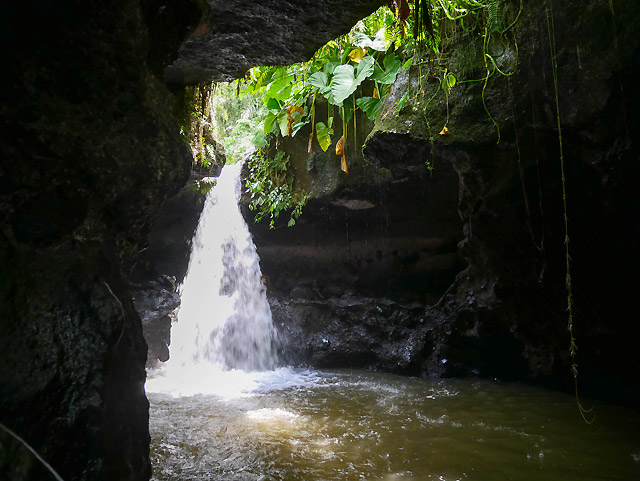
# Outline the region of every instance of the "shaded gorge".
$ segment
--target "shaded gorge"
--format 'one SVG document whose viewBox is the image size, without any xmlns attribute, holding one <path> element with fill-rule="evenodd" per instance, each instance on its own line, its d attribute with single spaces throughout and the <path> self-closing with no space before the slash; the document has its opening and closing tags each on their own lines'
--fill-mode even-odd
<svg viewBox="0 0 640 481">
<path fill-rule="evenodd" d="M 421 379 L 357 370 L 322 370 L 283 366 L 277 351 L 287 349 L 272 321 L 265 285 L 251 237 L 238 208 L 240 165 L 226 166 L 217 184 L 208 195 L 195 238 L 188 272 L 181 290 L 182 303 L 173 330 L 170 361 L 148 374 L 147 389 L 150 405 L 151 457 L 155 481 L 210 480 L 361 480 L 430 479 L 443 481 L 511 479 L 518 480 L 628 480 L 640 477 L 640 441 L 632 434 L 640 431 L 640 416 L 633 410 L 601 402 L 582 401 L 593 408 L 593 423 L 587 424 L 580 417 L 573 396 L 540 388 L 483 379 Z"/>
</svg>

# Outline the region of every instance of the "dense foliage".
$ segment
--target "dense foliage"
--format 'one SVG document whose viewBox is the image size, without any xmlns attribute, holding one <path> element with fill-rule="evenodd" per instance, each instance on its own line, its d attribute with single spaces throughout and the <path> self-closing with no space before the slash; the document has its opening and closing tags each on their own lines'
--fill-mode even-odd
<svg viewBox="0 0 640 481">
<path fill-rule="evenodd" d="M 360 109 L 373 121 L 377 118 L 385 97 L 401 68 L 406 69 L 412 64 L 428 64 L 431 78 L 436 77 L 440 79 L 443 94 L 447 96 L 457 81 L 456 73 L 449 70 L 447 60 L 448 55 L 444 50 L 448 37 L 461 30 L 477 34 L 482 44 L 487 75 L 479 79 L 463 79 L 469 81 L 487 81 L 494 73 L 511 74 L 500 69 L 498 59 L 505 51 L 494 51 L 491 40 L 497 37 L 503 39 L 517 20 L 519 13 L 507 15 L 504 8 L 505 0 L 400 0 L 393 2 L 394 9 L 383 7 L 357 24 L 349 33 L 330 42 L 320 49 L 309 62 L 288 66 L 257 67 L 250 70 L 240 82 L 244 86 L 240 90 L 247 94 L 262 93 L 267 112 L 263 130 L 283 136 L 294 135 L 306 124 L 311 124 L 312 132 L 309 141 L 309 151 L 313 149 L 314 139 L 325 152 L 332 143 L 334 118 L 330 116 L 325 121 L 316 122 L 315 101 L 319 94 L 331 105 L 336 106 L 342 121 L 344 137 L 355 110 Z M 342 169 L 346 171 L 346 139 L 343 138 Z M 505 20 L 509 16 L 513 18 L 507 26 Z"/>
<path fill-rule="evenodd" d="M 218 138 L 224 145 L 228 161 L 234 164 L 250 149 L 259 149 L 246 184 L 253 196 L 252 207 L 257 211 L 256 221 L 269 216 L 271 226 L 282 210 L 296 209 L 289 224 L 294 223 L 307 197 L 304 192 L 294 190 L 291 175 L 286 174 L 288 162 L 281 157 L 277 159 L 266 148 L 268 136 L 283 137 L 296 135 L 304 125 L 309 125 L 311 130 L 308 142 L 308 153 L 319 147 L 325 152 L 334 145 L 343 172 L 348 173 L 348 158 L 357 154 L 355 112 L 359 109 L 372 121 L 391 112 L 381 112 L 384 100 L 401 70 L 415 66 L 426 78 L 439 80 L 441 86 L 433 97 L 439 93 L 448 101 L 452 89 L 460 82 L 483 82 L 482 102 L 489 118 L 498 128 L 484 100 L 484 89 L 493 74 L 511 75 L 501 65 L 500 58 L 505 52 L 504 48 L 494 46 L 512 42 L 517 53 L 516 36 L 506 37 L 517 20 L 521 8 L 508 8 L 518 0 L 396 0 L 359 22 L 349 33 L 327 43 L 308 62 L 285 66 L 263 66 L 250 69 L 243 78 L 232 83 L 216 85 L 210 97 L 211 122 Z M 486 76 L 474 79 L 459 78 L 461 74 L 450 69 L 447 50 L 449 41 L 458 31 L 476 35 L 482 47 Z M 412 103 L 426 92 L 420 88 L 406 93 L 394 106 L 397 112 L 407 103 Z M 316 106 L 319 95 L 328 103 L 329 109 L 316 112 Z M 448 118 L 440 131 L 441 136 L 449 133 Z M 341 137 L 335 138 L 336 126 L 340 124 Z M 259 167 L 264 161 L 273 165 Z M 287 177 L 287 182 L 278 181 L 283 176 Z M 285 195 L 281 189 L 289 189 Z"/>
<path fill-rule="evenodd" d="M 248 161 L 249 175 L 246 185 L 251 194 L 250 209 L 256 211 L 255 222 L 261 221 L 264 217 L 268 217 L 270 228 L 275 228 L 275 221 L 283 210 L 291 210 L 288 226 L 293 226 L 300 215 L 308 197 L 304 191 L 296 191 L 293 186 L 293 178 L 291 174 L 287 175 L 287 169 L 291 158 L 282 151 L 278 151 L 272 156 L 268 155 L 268 150 L 264 147 L 255 153 Z"/>
<path fill-rule="evenodd" d="M 400 71 L 415 65 L 421 70 L 426 64 L 429 78 L 438 78 L 442 87 L 438 91 L 445 96 L 447 105 L 450 92 L 459 81 L 484 81 L 482 101 L 489 119 L 498 127 L 484 101 L 484 91 L 488 81 L 495 73 L 511 75 L 500 68 L 498 59 L 503 53 L 492 48 L 492 38 L 499 37 L 501 43 L 510 42 L 505 36 L 517 20 L 520 11 L 505 13 L 506 0 L 397 0 L 388 7 L 383 7 L 361 21 L 347 34 L 327 43 L 308 62 L 287 66 L 268 66 L 256 67 L 247 72 L 244 78 L 235 82 L 237 97 L 262 98 L 263 108 L 253 110 L 260 114 L 264 133 L 278 137 L 295 136 L 303 126 L 310 124 L 311 132 L 308 141 L 308 152 L 312 153 L 316 144 L 325 152 L 334 144 L 343 172 L 348 173 L 348 156 L 355 154 L 359 146 L 349 142 L 350 123 L 353 118 L 353 138 L 356 139 L 355 111 L 360 110 L 372 121 L 390 112 L 380 113 L 385 98 Z M 449 37 L 460 31 L 472 33 L 482 42 L 486 75 L 478 79 L 458 79 L 458 74 L 449 69 L 446 47 Z M 258 211 L 256 221 L 268 214 L 276 217 L 281 210 L 294 206 L 299 215 L 302 201 L 307 197 L 302 191 L 285 197 L 294 200 L 292 205 L 279 203 L 283 197 L 268 194 L 269 186 L 277 185 L 276 179 L 268 177 L 270 169 L 253 169 L 247 184 L 256 199 L 253 205 Z M 250 138 L 257 147 L 264 147 L 264 138 L 257 130 L 258 121 L 246 117 L 235 131 L 244 132 L 244 139 Z M 319 95 L 331 106 L 322 120 L 316 111 L 316 101 Z M 406 92 L 395 106 L 399 111 L 407 101 L 424 94 L 423 89 L 415 92 Z M 338 122 L 342 122 L 341 137 L 334 139 L 334 129 Z M 440 131 L 441 136 L 449 134 L 448 119 Z M 266 162 L 274 162 L 264 151 L 259 158 Z M 243 130 L 247 124 L 251 125 L 252 131 Z M 333 118 L 336 111 L 339 119 Z"/>
</svg>

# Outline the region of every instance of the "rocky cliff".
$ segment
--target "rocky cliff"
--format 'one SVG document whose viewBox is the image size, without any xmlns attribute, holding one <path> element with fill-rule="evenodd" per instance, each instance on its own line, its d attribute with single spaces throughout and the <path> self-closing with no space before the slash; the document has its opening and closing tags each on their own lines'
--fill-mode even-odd
<svg viewBox="0 0 640 481">
<path fill-rule="evenodd" d="M 349 158 L 350 174 L 341 173 L 337 156 L 307 155 L 303 145 L 287 140 L 282 147 L 290 153 L 300 185 L 313 194 L 304 214 L 293 228 L 252 227 L 270 290 L 271 303 L 289 361 L 323 366 L 368 367 L 426 375 L 475 375 L 540 382 L 573 390 L 569 346 L 564 214 L 568 217 L 574 335 L 579 349 L 577 357 L 581 393 L 637 402 L 639 390 L 634 374 L 640 365 L 629 356 L 640 329 L 634 314 L 634 293 L 639 286 L 636 278 L 637 258 L 639 204 L 633 190 L 638 180 L 638 120 L 636 110 L 640 55 L 637 33 L 640 18 L 631 2 L 562 2 L 528 3 L 511 32 L 495 41 L 491 51 L 500 71 L 484 82 L 490 64 L 477 37 L 463 31 L 453 34 L 445 46 L 448 56 L 445 66 L 426 62 L 401 73 L 365 143 L 363 158 Z M 459 79 L 446 96 L 441 82 L 445 67 Z M 561 154 L 564 164 L 567 211 L 563 208 Z M 555 32 L 555 52 L 551 47 L 550 32 Z M 557 84 L 554 84 L 553 62 L 557 62 Z M 438 134 L 446 124 L 449 135 Z"/>
</svg>

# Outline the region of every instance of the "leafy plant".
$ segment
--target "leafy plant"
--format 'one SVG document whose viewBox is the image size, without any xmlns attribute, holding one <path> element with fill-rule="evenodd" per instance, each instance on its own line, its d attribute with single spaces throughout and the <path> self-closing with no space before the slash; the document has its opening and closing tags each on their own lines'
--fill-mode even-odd
<svg viewBox="0 0 640 481">
<path fill-rule="evenodd" d="M 438 78 L 441 86 L 433 93 L 445 94 L 447 110 L 446 122 L 440 133 L 449 135 L 449 96 L 456 85 L 463 82 L 483 81 L 482 101 L 490 120 L 497 124 L 489 112 L 483 95 L 492 74 L 512 75 L 502 71 L 496 61 L 504 52 L 491 51 L 491 37 L 502 37 L 515 23 L 520 13 L 506 28 L 502 28 L 505 9 L 500 6 L 506 0 L 396 0 L 394 9 L 383 7 L 356 25 L 349 33 L 327 43 L 308 62 L 287 66 L 266 66 L 252 68 L 235 86 L 236 98 L 260 99 L 261 107 L 253 110 L 262 114 L 241 118 L 235 130 L 239 146 L 249 139 L 260 147 L 265 145 L 265 134 L 278 137 L 295 136 L 304 125 L 311 125 L 307 152 L 312 153 L 316 143 L 325 152 L 334 144 L 334 115 L 336 108 L 342 120 L 342 136 L 337 140 L 336 149 L 343 172 L 348 173 L 347 154 L 358 154 L 347 145 L 349 126 L 353 119 L 354 144 L 357 137 L 356 112 L 359 108 L 374 123 L 381 114 L 381 107 L 400 71 L 415 65 L 420 73 L 424 65 L 429 65 L 429 78 Z M 267 214 L 270 218 L 270 226 L 282 210 L 304 205 L 305 195 L 292 193 L 292 174 L 287 174 L 288 159 L 278 154 L 268 159 L 263 148 L 252 165 L 253 172 L 249 187 L 252 194 L 252 208 L 258 212 L 255 218 L 259 221 Z M 457 29 L 478 33 L 482 39 L 487 76 L 477 80 L 460 79 L 459 74 L 450 70 L 445 49 L 450 34 Z M 398 113 L 402 107 L 414 103 L 415 97 L 425 94 L 421 84 L 412 97 L 407 91 L 396 105 Z M 316 119 L 316 104 L 318 95 L 327 101 L 328 107 L 326 120 Z M 289 223 L 295 223 L 295 213 Z"/>
<path fill-rule="evenodd" d="M 401 65 L 400 59 L 392 52 L 386 52 L 393 43 L 390 31 L 394 16 L 388 8 L 384 7 L 369 17 L 359 22 L 350 33 L 328 43 L 317 52 L 309 62 L 283 67 L 257 67 L 249 71 L 245 77 L 246 86 L 243 90 L 244 94 L 260 93 L 268 110 L 264 124 L 264 132 L 284 136 L 294 136 L 304 125 L 311 124 L 309 151 L 313 150 L 314 139 L 325 152 L 332 145 L 333 117 L 329 114 L 326 121 L 315 122 L 315 102 L 318 95 L 324 98 L 330 106 L 338 107 L 343 123 L 343 137 L 357 109 L 361 110 L 374 121 L 382 103 L 381 93 L 387 93 L 380 85 L 389 85 L 394 82 Z M 364 95 L 363 84 L 370 81 L 366 89 L 372 95 Z"/>
<path fill-rule="evenodd" d="M 267 149 L 263 148 L 257 151 L 248 161 L 249 175 L 245 185 L 251 194 L 249 208 L 253 211 L 257 211 L 254 219 L 256 223 L 267 217 L 271 229 L 275 228 L 275 222 L 282 211 L 291 210 L 288 226 L 293 226 L 301 214 L 303 208 L 309 196 L 303 191 L 294 189 L 292 174 L 287 175 L 287 171 L 291 158 L 282 151 L 277 151 L 273 157 L 269 156 Z"/>
</svg>

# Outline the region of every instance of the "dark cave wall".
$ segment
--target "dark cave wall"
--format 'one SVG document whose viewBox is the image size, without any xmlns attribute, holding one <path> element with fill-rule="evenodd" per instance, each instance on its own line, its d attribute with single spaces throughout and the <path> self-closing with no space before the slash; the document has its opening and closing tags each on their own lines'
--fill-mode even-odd
<svg viewBox="0 0 640 481">
<path fill-rule="evenodd" d="M 419 374 L 421 361 L 430 355 L 439 338 L 434 331 L 435 322 L 428 322 L 426 311 L 436 304 L 465 264 L 458 252 L 457 243 L 463 238 L 462 223 L 457 214 L 458 196 L 458 176 L 451 166 L 444 164 L 432 172 L 426 167 L 427 150 L 404 134 L 388 140 L 389 151 L 403 154 L 393 165 L 375 166 L 360 156 L 348 155 L 349 175 L 340 172 L 340 160 L 332 147 L 325 153 L 307 154 L 307 136 L 303 131 L 293 139 L 286 139 L 280 147 L 289 152 L 299 185 L 313 195 L 294 226 L 286 227 L 288 216 L 283 214 L 272 231 L 267 220 L 255 225 L 245 197 L 243 212 L 253 235 L 266 285 L 273 318 L 279 332 L 282 345 L 281 358 L 288 364 L 304 364 L 316 367 L 344 367 L 378 369 L 406 374 Z"/>
<path fill-rule="evenodd" d="M 234 23 L 225 17 L 210 17 L 207 2 L 126 0 L 115 6 L 103 1 L 3 2 L 0 6 L 0 35 L 5 71 L 0 82 L 0 312 L 0 422 L 31 445 L 66 480 L 146 480 L 150 476 L 148 418 L 148 404 L 144 393 L 146 345 L 127 279 L 137 255 L 147 245 L 147 236 L 162 203 L 186 183 L 193 160 L 173 113 L 182 110 L 162 80 L 166 65 L 179 59 L 180 46 L 196 31 L 200 21 L 207 19 L 210 36 Z M 7 432 L 0 429 L 0 478 L 16 480 L 46 479 L 52 476 Z M 313 17 L 321 32 L 343 33 L 366 11 L 346 9 L 340 2 L 327 2 L 327 8 Z M 227 79 L 246 67 L 215 60 L 233 53 L 214 51 L 202 80 Z M 247 46 L 260 45 L 262 36 L 275 34 L 273 21 L 255 26 Z M 306 51 L 302 48 L 281 58 L 284 62 L 303 60 Z M 278 2 L 270 2 L 272 13 L 279 13 Z M 382 2 L 361 3 L 371 10 Z M 245 2 L 240 6 L 251 11 L 252 2 Z M 179 92 L 183 87 L 179 84 L 171 87 Z"/>
<path fill-rule="evenodd" d="M 459 214 L 464 224 L 464 237 L 459 250 L 468 265 L 438 305 L 436 316 L 446 320 L 448 338 L 437 358 L 448 359 L 444 365 L 424 364 L 426 372 L 454 375 L 478 374 L 506 379 L 527 379 L 571 388 L 567 307 L 564 217 L 555 95 L 547 28 L 547 1 L 527 5 L 514 29 L 518 44 L 518 69 L 512 77 L 492 76 L 484 93 L 488 110 L 500 126 L 501 138 L 481 105 L 482 83 L 457 83 L 449 97 L 449 136 L 437 135 L 448 113 L 444 94 L 428 105 L 425 101 L 440 87 L 438 79 L 421 79 L 426 97 L 379 122 L 367 142 L 365 157 L 376 154 L 379 141 L 405 133 L 427 145 L 433 135 L 436 162 L 450 163 L 459 175 Z M 639 282 L 624 271 L 636 272 L 639 204 L 632 187 L 638 180 L 638 115 L 636 111 L 640 52 L 637 34 L 640 18 L 632 2 L 615 2 L 615 17 L 606 2 L 553 2 L 558 71 L 558 93 L 566 183 L 575 333 L 579 350 L 577 358 L 581 390 L 591 395 L 638 401 L 638 385 L 633 374 L 639 366 L 629 355 L 640 328 L 634 315 L 633 296 Z M 466 33 L 451 38 L 449 67 L 460 79 L 481 78 L 485 71 L 482 53 Z M 418 89 L 420 72 L 414 68 L 397 83 L 386 107 L 391 107 L 408 87 Z M 515 49 L 512 39 L 499 66 L 506 72 L 514 69 Z"/>
<path fill-rule="evenodd" d="M 159 204 L 186 181 L 192 161 L 188 147 L 179 136 L 171 112 L 173 98 L 147 68 L 148 38 L 139 2 L 129 1 L 114 9 L 101 2 L 57 2 L 5 3 L 2 7 L 2 41 L 12 75 L 5 75 L 0 93 L 2 131 L 0 185 L 0 248 L 3 268 L 0 295 L 3 316 L 0 327 L 0 421 L 26 441 L 66 479 L 147 479 L 150 474 L 147 400 L 144 393 L 146 346 L 124 274 L 143 244 Z M 49 479 L 37 462 L 26 468 L 5 455 L 3 441 L 2 479 Z"/>
</svg>

